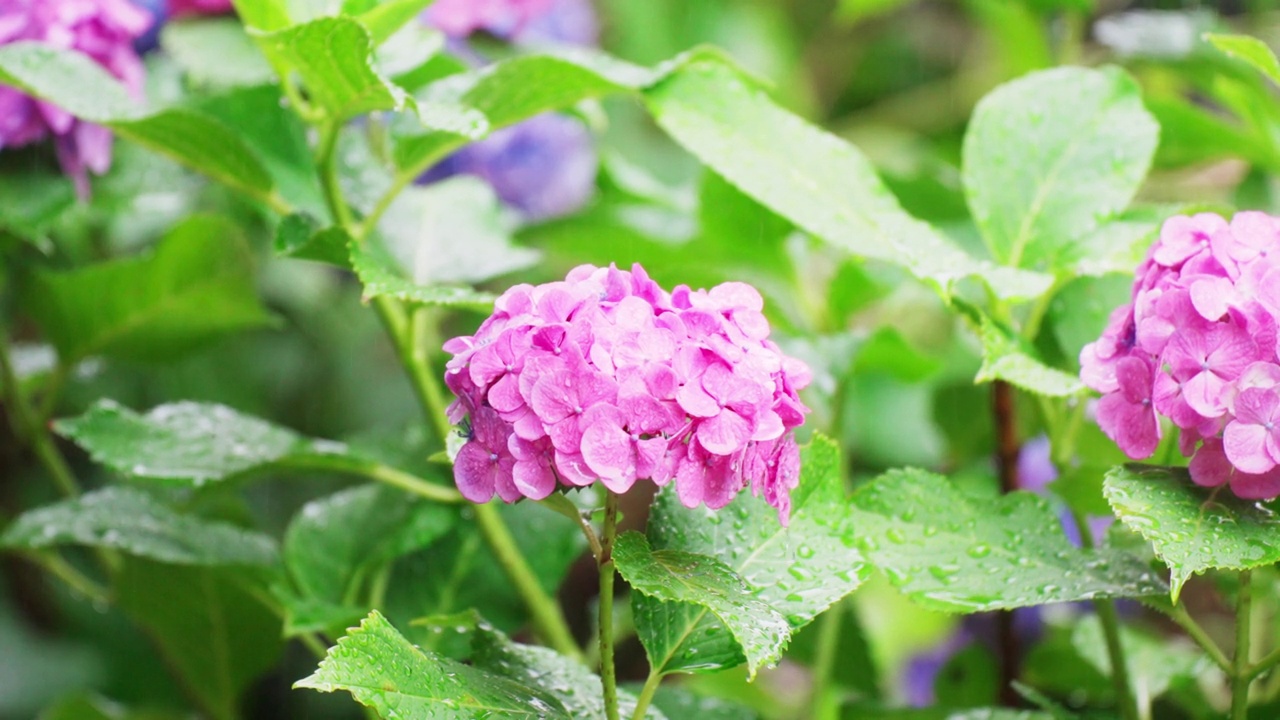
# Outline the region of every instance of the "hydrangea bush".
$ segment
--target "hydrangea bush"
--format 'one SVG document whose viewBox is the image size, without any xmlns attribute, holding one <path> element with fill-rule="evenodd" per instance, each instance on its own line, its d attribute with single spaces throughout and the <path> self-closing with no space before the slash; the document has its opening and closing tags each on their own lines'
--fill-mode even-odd
<svg viewBox="0 0 1280 720">
<path fill-rule="evenodd" d="M 965 3 L 940 15 L 929 3 L 705 3 L 563 0 L 0 0 L 0 551 L 0 684 L 0 717 L 444 717 L 821 719 L 848 718 L 1251 718 L 1275 716 L 1280 646 L 1259 622 L 1280 613 L 1275 566 L 1280 559 L 1280 221 L 1274 216 L 1277 57 L 1254 36 L 1198 32 L 1204 14 L 1122 12 L 1089 3 Z M 857 58 L 831 52 L 831 33 L 856 39 Z M 1233 15 L 1268 36 L 1266 13 Z M 1001 53 L 967 52 L 972 37 L 1002 46 Z"/>
</svg>

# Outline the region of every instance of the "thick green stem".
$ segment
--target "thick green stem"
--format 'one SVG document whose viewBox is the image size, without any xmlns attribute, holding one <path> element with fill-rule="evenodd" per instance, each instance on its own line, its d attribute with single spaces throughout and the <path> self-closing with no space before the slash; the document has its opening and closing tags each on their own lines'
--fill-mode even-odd
<svg viewBox="0 0 1280 720">
<path fill-rule="evenodd" d="M 1251 666 L 1249 673 L 1250 677 L 1255 679 L 1275 666 L 1280 663 L 1280 647 L 1278 647 Z"/>
<path fill-rule="evenodd" d="M 651 670 L 637 699 L 637 704 L 632 715 L 632 720 L 642 720 L 645 716 L 655 694 L 660 686 L 663 675 L 659 672 L 655 670 Z"/>
<path fill-rule="evenodd" d="M 23 393 L 11 359 L 7 338 L 0 336 L 0 395 L 4 400 L 12 428 L 18 435 L 29 443 L 32 450 L 62 494 L 68 497 L 77 497 L 80 492 L 73 475 L 55 446 L 47 427 L 36 415 Z"/>
<path fill-rule="evenodd" d="M 1251 580 L 1251 570 L 1241 570 L 1236 610 L 1236 645 L 1233 659 L 1231 677 L 1231 720 L 1246 720 L 1247 714 L 1249 689 L 1253 678 L 1249 661 L 1251 632 L 1252 595 Z"/>
<path fill-rule="evenodd" d="M 600 661 L 604 704 L 608 720 L 619 720 L 615 662 L 613 643 L 613 595 L 615 568 L 612 553 L 617 528 L 618 506 L 618 496 L 611 491 L 606 491 L 606 502 L 603 528 L 600 540 L 601 552 L 598 559 L 600 592 L 598 605 L 599 609 L 599 635 Z"/>
<path fill-rule="evenodd" d="M 578 660 L 582 660 L 582 653 L 571 634 L 558 605 L 543 589 L 518 547 L 515 540 L 493 504 L 474 505 L 476 521 L 487 544 L 506 575 L 524 601 L 530 613 L 534 631 L 541 639 L 558 652 Z"/>
<path fill-rule="evenodd" d="M 1192 640 L 1196 642 L 1219 668 L 1229 675 L 1232 670 L 1231 662 L 1219 646 L 1187 611 L 1184 605 L 1180 604 L 1165 612 L 1170 618 L 1182 628 Z"/>
</svg>

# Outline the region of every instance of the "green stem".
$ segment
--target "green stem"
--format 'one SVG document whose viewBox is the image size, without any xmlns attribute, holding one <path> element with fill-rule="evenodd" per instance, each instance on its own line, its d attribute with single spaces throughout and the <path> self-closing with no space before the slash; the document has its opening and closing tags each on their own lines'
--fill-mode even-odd
<svg viewBox="0 0 1280 720">
<path fill-rule="evenodd" d="M 844 611 L 844 603 L 837 603 L 820 617 L 819 638 L 812 670 L 813 683 L 811 692 L 809 718 L 825 717 L 824 708 L 828 707 L 827 696 L 838 653 L 840 629 Z"/>
<path fill-rule="evenodd" d="M 1139 714 L 1135 699 L 1132 695 L 1127 665 L 1121 640 L 1119 622 L 1114 604 L 1111 600 L 1096 600 L 1093 605 L 1103 628 L 1116 699 L 1122 716 L 1126 720 L 1138 720 Z"/>
<path fill-rule="evenodd" d="M 42 392 L 43 397 L 37 414 L 38 422 L 42 423 L 47 422 L 54 412 L 63 387 L 72 369 L 68 364 L 59 359 L 52 373 L 46 382 Z"/>
<path fill-rule="evenodd" d="M 323 660 L 327 657 L 328 649 L 316 633 L 304 633 L 298 637 L 299 641 L 318 659 Z"/>
<path fill-rule="evenodd" d="M 80 491 L 72 473 L 54 444 L 47 427 L 37 416 L 24 396 L 12 362 L 6 337 L 0 336 L 0 397 L 4 398 L 11 425 L 20 436 L 25 439 L 62 494 L 68 497 L 78 497 Z"/>
<path fill-rule="evenodd" d="M 599 639 L 601 675 L 603 687 L 603 696 L 607 720 L 619 720 L 619 715 L 613 642 L 613 598 L 615 567 L 612 552 L 617 529 L 618 497 L 615 493 L 606 490 L 606 502 L 603 528 L 600 539 L 601 553 L 598 559 L 600 592 L 598 604 L 599 610 Z"/>
<path fill-rule="evenodd" d="M 1250 677 L 1255 679 L 1278 664 L 1280 664 L 1280 647 L 1277 648 L 1252 665 L 1249 670 Z"/>
<path fill-rule="evenodd" d="M 1251 570 L 1242 570 L 1240 576 L 1236 612 L 1236 646 L 1233 659 L 1231 677 L 1232 700 L 1231 705 L 1231 720 L 1246 720 L 1249 688 L 1253 678 L 1250 672 L 1249 656 L 1251 635 L 1252 590 L 1251 585 Z"/>
<path fill-rule="evenodd" d="M 429 318 L 407 309 L 393 298 L 381 296 L 374 298 L 372 303 L 380 318 L 408 375 L 416 397 L 443 444 L 451 430 L 446 414 L 447 404 L 431 371 L 426 347 L 418 348 L 414 338 L 422 333 L 422 323 L 428 322 Z"/>
<path fill-rule="evenodd" d="M 341 122 L 331 121 L 322 126 L 320 143 L 317 150 L 316 161 L 320 176 L 320 180 L 326 204 L 337 224 L 348 230 L 352 227 L 353 219 L 341 191 L 336 160 L 336 151 L 339 138 L 343 127 Z"/>
<path fill-rule="evenodd" d="M 449 504 L 456 504 L 464 502 L 464 498 L 454 489 L 432 483 L 409 473 L 389 466 L 340 455 L 303 455 L 283 459 L 265 467 L 264 471 L 285 468 L 324 471 L 362 476 L 372 480 L 396 487 L 434 502 Z"/>
<path fill-rule="evenodd" d="M 535 633 L 551 647 L 560 653 L 578 660 L 582 659 L 581 650 L 575 642 L 559 607 L 542 587 L 518 547 L 514 538 L 493 504 L 474 505 L 475 517 L 482 534 L 502 569 L 528 607 Z"/>
<path fill-rule="evenodd" d="M 43 568 L 64 582 L 75 592 L 87 598 L 97 605 L 107 605 L 110 600 L 109 592 L 102 586 L 85 575 L 55 552 L 37 554 L 32 556 Z"/>
<path fill-rule="evenodd" d="M 1197 621 L 1189 615 L 1184 605 L 1178 604 L 1171 610 L 1165 611 L 1171 619 L 1181 627 L 1206 653 L 1215 664 L 1226 673 L 1230 674 L 1232 670 L 1231 662 L 1220 648 Z"/>
<path fill-rule="evenodd" d="M 660 686 L 663 675 L 655 670 L 651 670 L 637 699 L 637 704 L 632 715 L 632 720 L 641 720 L 645 717 L 648 708 L 656 692 Z"/>
</svg>

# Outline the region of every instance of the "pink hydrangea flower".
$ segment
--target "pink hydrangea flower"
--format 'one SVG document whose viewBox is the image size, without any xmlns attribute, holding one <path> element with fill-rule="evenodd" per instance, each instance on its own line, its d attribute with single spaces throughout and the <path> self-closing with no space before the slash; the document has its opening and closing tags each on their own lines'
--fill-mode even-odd
<svg viewBox="0 0 1280 720">
<path fill-rule="evenodd" d="M 623 492 L 645 478 L 663 486 L 674 480 L 677 494 L 687 506 L 723 507 L 747 486 L 777 509 L 784 524 L 790 511 L 790 493 L 799 480 L 799 455 L 793 432 L 808 411 L 796 393 L 810 381 L 806 365 L 783 354 L 771 340 L 760 294 L 748 285 L 730 282 L 708 291 L 692 291 L 683 285 L 668 294 L 637 265 L 630 271 L 590 266 L 575 267 L 563 282 L 514 286 L 497 300 L 494 311 L 473 336 L 454 338 L 444 345 L 452 355 L 445 381 L 458 398 L 448 410 L 452 422 L 471 416 L 471 432 L 454 465 L 458 488 L 470 500 L 545 498 L 558 487 L 579 487 L 599 481 L 613 492 Z"/>
<path fill-rule="evenodd" d="M 151 14 L 126 0 L 3 0 L 0 4 L 0 45 L 23 41 L 32 41 L 85 54 L 122 81 L 134 96 L 141 96 L 144 70 L 132 43 L 154 23 Z M 80 121 L 56 105 L 35 99 L 13 88 L 0 87 L 0 148 L 24 146 L 53 137 L 57 155 L 64 172 L 74 180 L 81 197 L 88 192 L 87 172 L 102 174 L 110 167 L 112 138 L 109 129 Z"/>
<path fill-rule="evenodd" d="M 231 13 L 234 9 L 232 0 L 169 0 L 169 14 L 174 17 L 179 17 L 187 15 L 210 15 Z"/>
<path fill-rule="evenodd" d="M 1253 499 L 1280 496 L 1280 358 L 1277 354 L 1277 324 L 1280 319 L 1280 221 L 1259 212 L 1240 212 L 1228 222 L 1213 213 L 1171 218 L 1162 228 L 1160 237 L 1136 272 L 1131 302 L 1113 313 L 1100 339 L 1084 347 L 1080 356 L 1082 380 L 1103 395 L 1095 410 L 1100 427 L 1133 459 L 1149 458 L 1159 443 L 1162 416 L 1179 429 L 1179 449 L 1191 458 L 1191 479 L 1204 486 L 1228 484 L 1238 497 Z"/>
</svg>

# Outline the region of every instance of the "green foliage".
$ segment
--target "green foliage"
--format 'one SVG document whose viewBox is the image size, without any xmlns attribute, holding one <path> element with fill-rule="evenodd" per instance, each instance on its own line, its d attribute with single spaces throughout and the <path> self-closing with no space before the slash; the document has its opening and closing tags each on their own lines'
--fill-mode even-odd
<svg viewBox="0 0 1280 720">
<path fill-rule="evenodd" d="M 983 347 L 983 363 L 976 378 L 977 382 L 1003 380 L 1028 392 L 1049 397 L 1066 397 L 1080 394 L 1086 387 L 1076 376 L 1048 366 L 1035 357 L 1035 351 L 1028 347 L 1004 328 L 984 316 L 981 321 L 980 336 Z"/>
<path fill-rule="evenodd" d="M 153 252 L 140 257 L 113 260 L 70 271 L 42 272 L 34 277 L 23 301 L 58 350 L 61 361 L 68 364 L 99 354 L 133 360 L 156 361 L 172 358 L 228 333 L 270 324 L 273 320 L 257 300 L 251 274 L 252 262 L 240 232 L 224 218 L 197 215 L 180 224 L 163 237 Z"/>
<path fill-rule="evenodd" d="M 79 545 L 117 550 L 140 557 L 177 565 L 200 565 L 275 566 L 279 560 L 276 544 L 269 536 L 224 523 L 181 514 L 142 491 L 124 487 L 108 487 L 83 496 L 29 511 L 10 524 L 0 538 L 0 546 L 12 549 L 39 550 L 67 545 Z"/>
<path fill-rule="evenodd" d="M 818 435 L 802 452 L 802 477 L 792 496 L 793 508 L 788 527 L 780 526 L 774 509 L 746 492 L 720 511 L 683 507 L 674 491 L 661 491 L 650 514 L 648 538 L 656 550 L 692 553 L 718 559 L 741 578 L 754 596 L 785 617 L 793 630 L 804 625 L 860 585 L 868 573 L 853 545 L 854 529 L 848 514 L 838 449 L 831 441 Z M 744 661 L 743 650 L 728 638 L 738 636 L 725 628 L 716 609 L 701 604 L 633 596 L 636 619 L 648 649 L 654 665 L 668 671 L 731 667 Z"/>
<path fill-rule="evenodd" d="M 1113 469 L 1106 477 L 1104 492 L 1114 511 L 1121 521 L 1153 544 L 1156 554 L 1169 568 L 1172 599 L 1176 602 L 1183 585 L 1192 575 L 1210 569 L 1245 569 L 1274 564 L 1280 560 L 1280 543 L 1276 539 L 1280 520 L 1273 509 L 1263 504 L 1238 498 L 1226 490 L 1195 486 L 1185 469 L 1131 465 Z"/>
<path fill-rule="evenodd" d="M 220 405 L 183 402 L 156 407 L 142 416 L 109 400 L 102 400 L 80 417 L 58 421 L 55 427 L 58 432 L 83 447 L 93 459 L 126 476 L 198 486 L 278 460 L 291 454 L 307 452 L 312 446 L 295 433 Z"/>
<path fill-rule="evenodd" d="M 417 717 L 461 720 L 487 714 L 515 718 L 567 718 L 572 717 L 553 695 L 518 683 L 505 677 L 444 658 L 411 645 L 376 609 L 355 629 L 339 640 L 315 673 L 295 683 L 295 687 L 309 688 L 323 692 L 346 690 L 359 702 L 375 710 L 384 717 Z"/>
<path fill-rule="evenodd" d="M 965 495 L 944 477 L 916 470 L 892 471 L 858 490 L 853 497 L 854 521 L 858 534 L 858 544 L 868 561 L 914 601 L 944 611 L 971 612 L 1109 597 L 1142 597 L 1163 593 L 1165 584 L 1138 559 L 1114 550 L 1083 550 L 1073 547 L 1062 533 L 1057 517 L 1043 498 L 1019 491 L 994 500 Z"/>
<path fill-rule="evenodd" d="M 161 33 L 162 46 L 184 73 L 188 80 L 212 88 L 252 87 L 269 82 L 274 78 L 274 72 L 239 22 L 230 17 L 167 23 Z"/>
<path fill-rule="evenodd" d="M 619 572 L 636 592 L 653 602 L 638 601 L 633 610 L 641 637 L 653 665 L 663 671 L 717 668 L 726 663 L 717 657 L 731 651 L 725 642 L 736 643 L 747 663 L 750 675 L 754 676 L 761 667 L 776 664 L 785 648 L 790 630 L 787 620 L 765 602 L 754 597 L 741 577 L 721 561 L 711 557 L 678 550 L 652 549 L 643 535 L 629 531 L 618 537 L 613 556 Z M 685 644 L 689 635 L 699 623 L 678 616 L 699 613 L 699 609 L 711 612 L 725 627 L 706 627 L 699 631 L 704 637 L 696 645 L 718 649 L 706 665 L 700 665 L 688 657 L 690 648 L 673 665 L 670 661 Z M 690 607 L 673 618 L 667 618 L 662 603 L 680 603 Z"/>
<path fill-rule="evenodd" d="M 1061 68 L 1030 74 L 997 89 L 978 103 L 964 140 L 964 184 L 970 209 L 994 258 L 1002 264 L 1054 272 L 1084 257 L 1077 243 L 1126 208 L 1144 178 L 1157 144 L 1159 127 L 1143 106 L 1138 85 L 1120 69 Z"/>
<path fill-rule="evenodd" d="M 970 256 L 929 225 L 905 213 L 859 150 L 780 108 L 725 64 L 705 59 L 683 66 L 646 93 L 646 100 L 659 125 L 700 160 L 762 204 L 816 236 L 860 257 L 892 261 L 949 294 L 955 282 L 970 276 L 981 276 L 999 296 L 1011 298 L 1035 298 L 1048 289 L 1051 279 L 1036 273 L 996 268 Z M 782 137 L 789 138 L 784 145 L 775 141 Z"/>
<path fill-rule="evenodd" d="M 1256 38 L 1244 35 L 1234 35 L 1215 33 L 1207 33 L 1204 37 L 1212 46 L 1224 54 L 1248 64 L 1261 73 L 1273 83 L 1280 84 L 1280 61 L 1266 43 Z"/>
</svg>

